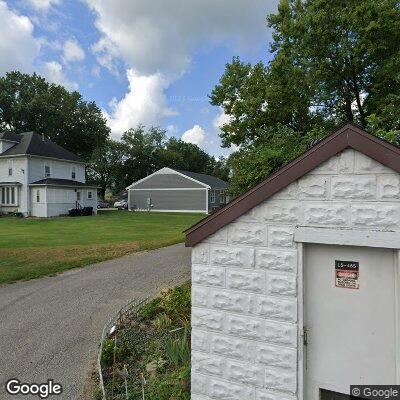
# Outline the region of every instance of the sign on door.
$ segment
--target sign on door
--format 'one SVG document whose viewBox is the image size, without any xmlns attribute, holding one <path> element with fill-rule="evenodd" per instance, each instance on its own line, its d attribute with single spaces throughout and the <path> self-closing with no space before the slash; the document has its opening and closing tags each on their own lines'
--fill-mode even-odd
<svg viewBox="0 0 400 400">
<path fill-rule="evenodd" d="M 353 261 L 347 261 L 335 260 L 335 286 L 341 288 L 355 289 L 359 289 L 359 262 Z"/>
</svg>

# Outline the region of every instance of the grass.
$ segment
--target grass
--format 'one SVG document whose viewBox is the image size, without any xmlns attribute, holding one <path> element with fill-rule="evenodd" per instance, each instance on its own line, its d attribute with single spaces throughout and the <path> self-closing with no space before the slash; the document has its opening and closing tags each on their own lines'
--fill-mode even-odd
<svg viewBox="0 0 400 400">
<path fill-rule="evenodd" d="M 63 217 L 44 219 L 25 219 L 8 217 L 0 218 L 0 284 L 36 278 L 47 275 L 53 275 L 72 268 L 79 267 L 143 250 L 153 249 L 182 242 L 184 238 L 182 231 L 203 217 L 199 214 L 173 213 L 140 213 L 108 210 L 100 212 L 96 217 Z"/>
<path fill-rule="evenodd" d="M 191 287 L 189 282 L 163 293 L 146 305 L 136 314 L 127 315 L 117 326 L 115 335 L 106 339 L 104 343 L 101 361 L 104 382 L 108 400 L 114 395 L 113 400 L 126 400 L 125 390 L 128 389 L 129 399 L 142 399 L 143 391 L 145 400 L 190 400 L 190 333 Z M 127 389 L 125 387 L 124 376 L 121 372 L 127 371 Z"/>
</svg>

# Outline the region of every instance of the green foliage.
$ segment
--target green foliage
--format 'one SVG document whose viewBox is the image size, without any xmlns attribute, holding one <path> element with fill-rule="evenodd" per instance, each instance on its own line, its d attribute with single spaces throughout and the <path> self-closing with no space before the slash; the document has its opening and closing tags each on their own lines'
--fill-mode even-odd
<svg viewBox="0 0 400 400">
<path fill-rule="evenodd" d="M 145 177 L 159 169 L 165 167 L 215 175 L 224 180 L 228 179 L 229 169 L 224 158 L 217 160 L 203 151 L 198 146 L 172 137 L 167 140 L 166 131 L 159 127 L 151 127 L 147 129 L 141 125 L 137 127 L 130 129 L 124 133 L 120 142 L 109 140 L 104 147 L 99 148 L 93 155 L 88 173 L 91 179 L 101 186 L 103 194 L 108 187 L 115 195 L 132 183 Z"/>
<path fill-rule="evenodd" d="M 190 299 L 191 287 L 189 282 L 183 285 L 166 291 L 160 296 L 141 308 L 137 317 L 130 319 L 117 329 L 117 360 L 115 371 L 122 371 L 124 364 L 128 368 L 128 389 L 130 398 L 135 399 L 141 398 L 142 392 L 142 373 L 146 380 L 145 395 L 145 400 L 190 400 L 190 323 Z M 102 359 L 105 383 L 107 392 L 110 393 L 112 378 L 112 356 L 113 342 L 110 338 L 104 345 Z M 124 383 L 121 374 L 117 372 L 115 376 L 115 399 L 124 399 Z"/>
<path fill-rule="evenodd" d="M 191 305 L 191 286 L 189 282 L 173 289 L 169 289 L 163 293 L 162 292 L 160 305 L 165 314 L 169 316 L 173 321 L 178 321 L 184 324 L 190 319 Z"/>
<path fill-rule="evenodd" d="M 211 93 L 211 104 L 219 106 L 230 116 L 230 121 L 222 127 L 221 136 L 225 146 L 236 145 L 241 147 L 228 161 L 233 171 L 233 194 L 241 193 L 296 156 L 307 147 L 306 139 L 328 134 L 339 123 L 350 121 L 355 122 L 374 133 L 399 145 L 400 120 L 398 111 L 400 107 L 400 9 L 396 0 L 281 0 L 276 14 L 268 16 L 268 24 L 273 30 L 273 40 L 271 46 L 272 59 L 267 66 L 260 62 L 253 66 L 234 58 Z M 282 131 L 286 132 L 286 138 L 282 138 Z"/>
<path fill-rule="evenodd" d="M 155 326 L 158 331 L 165 331 L 171 327 L 172 321 L 170 317 L 164 313 L 163 313 L 159 315 L 158 315 L 155 320 L 154 323 Z"/>
<path fill-rule="evenodd" d="M 29 131 L 35 131 L 40 134 L 44 134 L 58 144 L 88 160 L 95 149 L 104 145 L 109 135 L 109 129 L 106 125 L 106 121 L 101 111 L 94 102 L 85 102 L 77 91 L 69 92 L 62 86 L 48 83 L 45 79 L 35 74 L 31 75 L 15 72 L 10 72 L 0 78 L 0 131 L 9 130 L 19 133 Z"/>
<path fill-rule="evenodd" d="M 101 361 L 102 365 L 107 366 L 111 366 L 113 363 L 114 355 L 115 343 L 114 339 L 108 338 L 106 338 L 103 344 L 103 349 L 101 357 Z"/>
<path fill-rule="evenodd" d="M 190 362 L 190 344 L 188 338 L 188 329 L 184 328 L 183 330 L 184 332 L 182 336 L 178 334 L 169 338 L 165 342 L 165 355 L 170 364 L 174 366 L 179 366 L 184 365 Z"/>
</svg>

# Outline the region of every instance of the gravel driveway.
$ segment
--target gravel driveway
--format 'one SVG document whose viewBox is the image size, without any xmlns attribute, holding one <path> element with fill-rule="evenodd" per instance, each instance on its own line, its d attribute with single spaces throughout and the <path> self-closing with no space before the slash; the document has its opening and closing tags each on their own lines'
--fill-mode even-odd
<svg viewBox="0 0 400 400">
<path fill-rule="evenodd" d="M 190 250 L 180 244 L 165 248 L 124 257 L 69 271 L 55 277 L 47 277 L 30 281 L 0 286 L 0 399 L 18 399 L 25 400 L 33 396 L 7 395 L 5 391 L 5 382 L 11 378 L 17 378 L 24 382 L 44 383 L 50 378 L 63 385 L 63 394 L 49 398 L 71 400 L 79 398 L 82 393 L 85 379 L 97 354 L 98 342 L 103 326 L 111 315 L 118 311 L 121 306 L 133 298 L 155 294 L 164 288 L 183 282 L 190 278 Z"/>
</svg>

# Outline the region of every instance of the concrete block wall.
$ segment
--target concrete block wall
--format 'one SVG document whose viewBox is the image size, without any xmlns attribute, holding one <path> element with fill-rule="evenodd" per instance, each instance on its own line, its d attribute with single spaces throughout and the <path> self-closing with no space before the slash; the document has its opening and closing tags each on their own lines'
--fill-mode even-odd
<svg viewBox="0 0 400 400">
<path fill-rule="evenodd" d="M 400 175 L 362 154 L 349 149 L 331 159 L 238 219 L 197 245 L 192 250 L 192 400 L 296 400 L 298 393 L 298 363 L 297 244 L 292 240 L 296 226 L 347 228 L 367 230 L 391 230 L 400 231 Z"/>
</svg>

